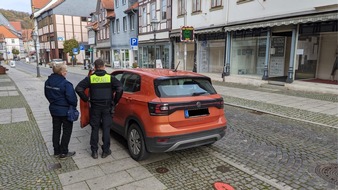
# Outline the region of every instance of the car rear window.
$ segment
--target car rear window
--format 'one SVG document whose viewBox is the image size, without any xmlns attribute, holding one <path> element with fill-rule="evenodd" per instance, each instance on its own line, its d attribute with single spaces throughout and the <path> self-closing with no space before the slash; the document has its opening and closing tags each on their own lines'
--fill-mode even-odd
<svg viewBox="0 0 338 190">
<path fill-rule="evenodd" d="M 210 82 L 207 78 L 174 78 L 172 79 L 159 79 L 155 81 L 155 89 L 158 97 L 177 97 L 196 96 L 201 96 L 205 95 L 216 94 L 217 93 Z"/>
</svg>

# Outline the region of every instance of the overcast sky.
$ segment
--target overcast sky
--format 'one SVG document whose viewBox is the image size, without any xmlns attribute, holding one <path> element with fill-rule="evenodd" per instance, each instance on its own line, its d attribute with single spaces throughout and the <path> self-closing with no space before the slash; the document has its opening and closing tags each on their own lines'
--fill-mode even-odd
<svg viewBox="0 0 338 190">
<path fill-rule="evenodd" d="M 26 12 L 30 14 L 31 12 L 31 0 L 0 0 L 1 1 L 0 6 L 0 8 L 8 10 L 13 10 L 17 11 Z"/>
</svg>

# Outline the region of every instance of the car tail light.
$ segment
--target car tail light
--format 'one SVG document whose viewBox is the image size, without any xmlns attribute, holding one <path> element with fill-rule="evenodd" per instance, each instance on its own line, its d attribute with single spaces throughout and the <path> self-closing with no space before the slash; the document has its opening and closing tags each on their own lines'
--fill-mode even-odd
<svg viewBox="0 0 338 190">
<path fill-rule="evenodd" d="M 218 103 L 219 103 L 219 107 L 220 109 L 224 109 L 224 102 L 223 98 L 221 98 Z"/>
<path fill-rule="evenodd" d="M 169 115 L 169 105 L 166 103 L 155 103 L 151 102 L 153 103 L 148 103 L 148 107 L 150 115 Z"/>
</svg>

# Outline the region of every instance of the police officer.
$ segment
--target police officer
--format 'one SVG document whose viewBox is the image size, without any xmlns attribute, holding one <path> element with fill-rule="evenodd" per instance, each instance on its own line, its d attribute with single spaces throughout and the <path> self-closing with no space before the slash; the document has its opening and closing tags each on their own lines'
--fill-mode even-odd
<svg viewBox="0 0 338 190">
<path fill-rule="evenodd" d="M 102 59 L 98 59 L 94 62 L 94 66 L 95 72 L 91 75 L 86 77 L 81 81 L 78 84 L 75 89 L 76 92 L 82 100 L 86 102 L 90 101 L 90 124 L 92 128 L 90 142 L 92 153 L 92 157 L 97 160 L 98 156 L 98 150 L 99 128 L 102 123 L 103 133 L 102 139 L 103 143 L 102 150 L 102 158 L 106 158 L 107 156 L 111 154 L 110 145 L 110 131 L 112 124 L 112 116 L 113 110 L 118 103 L 123 93 L 122 85 L 121 82 L 111 75 L 106 73 L 104 63 Z M 89 87 L 89 97 L 83 92 Z"/>
</svg>

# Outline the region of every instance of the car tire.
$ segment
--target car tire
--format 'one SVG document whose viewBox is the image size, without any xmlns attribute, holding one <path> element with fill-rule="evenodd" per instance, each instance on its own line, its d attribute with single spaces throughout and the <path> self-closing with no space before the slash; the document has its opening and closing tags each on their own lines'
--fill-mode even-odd
<svg viewBox="0 0 338 190">
<path fill-rule="evenodd" d="M 134 160 L 138 161 L 146 159 L 149 155 L 149 153 L 146 149 L 144 137 L 142 133 L 142 132 L 137 124 L 133 123 L 134 124 L 131 124 L 128 130 L 127 138 L 129 154 Z"/>
</svg>

